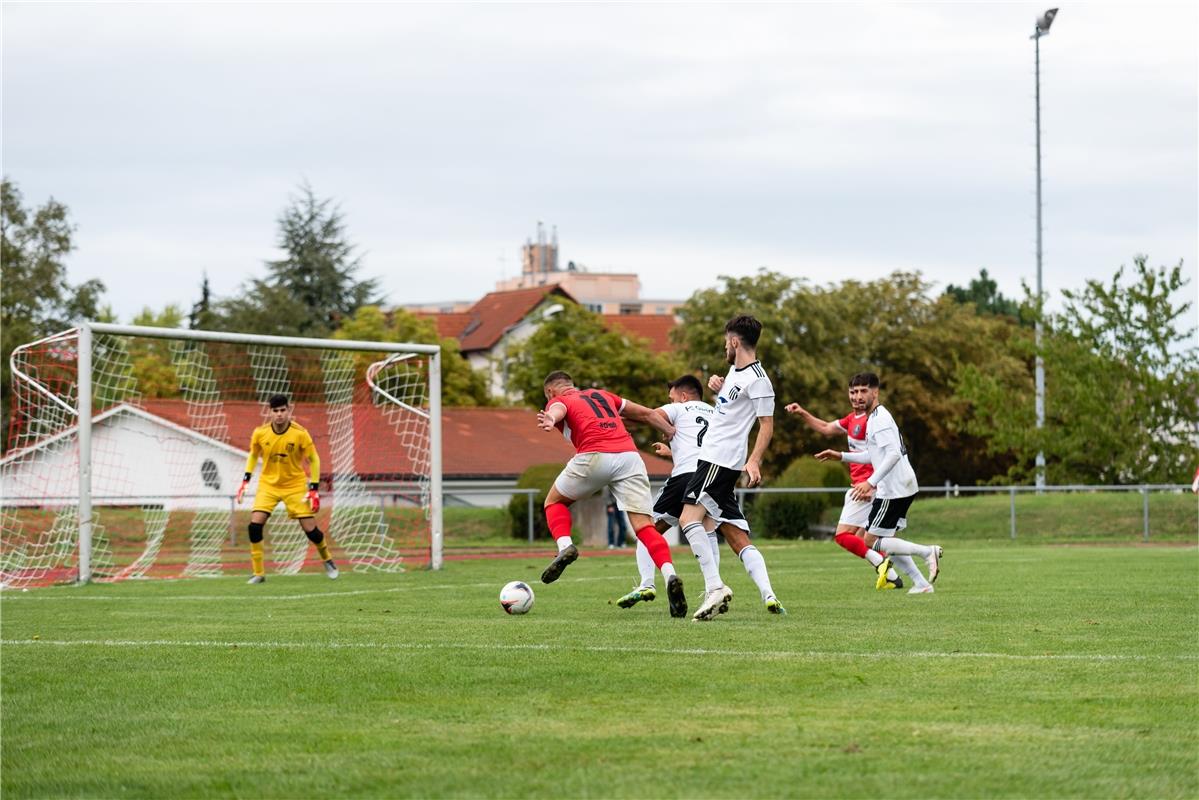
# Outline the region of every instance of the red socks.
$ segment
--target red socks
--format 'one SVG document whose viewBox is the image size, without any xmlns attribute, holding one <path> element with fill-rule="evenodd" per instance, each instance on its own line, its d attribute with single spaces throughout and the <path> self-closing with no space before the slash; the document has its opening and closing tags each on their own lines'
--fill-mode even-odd
<svg viewBox="0 0 1199 800">
<path fill-rule="evenodd" d="M 851 553 L 861 558 L 865 558 L 869 549 L 864 540 L 854 534 L 847 532 L 842 532 L 835 535 L 835 542 L 842 547 Z"/>
<path fill-rule="evenodd" d="M 569 507 L 561 503 L 555 503 L 545 507 L 546 520 L 552 536 L 556 540 L 560 538 L 570 536 L 572 525 Z"/>
<path fill-rule="evenodd" d="M 660 568 L 665 564 L 671 563 L 671 557 L 669 545 L 653 525 L 647 525 L 636 532 L 636 536 L 646 547 L 656 567 Z"/>
</svg>

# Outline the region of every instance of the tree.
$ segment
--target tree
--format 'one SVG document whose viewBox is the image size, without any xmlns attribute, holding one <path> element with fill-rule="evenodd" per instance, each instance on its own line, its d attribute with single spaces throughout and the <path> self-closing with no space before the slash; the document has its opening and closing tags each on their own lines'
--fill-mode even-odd
<svg viewBox="0 0 1199 800">
<path fill-rule="evenodd" d="M 306 182 L 278 218 L 278 247 L 287 254 L 282 259 L 267 262 L 268 272 L 266 279 L 251 279 L 239 295 L 217 304 L 215 323 L 223 329 L 266 334 L 320 337 L 328 336 L 360 307 L 377 303 L 377 279 L 358 280 L 356 276 L 361 266 L 361 259 L 354 256 L 355 246 L 349 242 L 343 215 L 328 199 L 319 200 Z"/>
<path fill-rule="evenodd" d="M 560 369 L 569 372 L 579 387 L 601 387 L 640 404 L 653 408 L 666 403 L 666 384 L 679 376 L 683 368 L 678 359 L 653 353 L 644 339 L 606 328 L 600 316 L 572 302 L 562 301 L 562 311 L 544 321 L 528 339 L 510 348 L 509 386 L 522 395 L 524 404 L 538 409 L 544 405 L 543 382 L 549 372 Z M 632 425 L 630 431 L 640 440 L 649 434 Z"/>
<path fill-rule="evenodd" d="M 987 452 L 983 442 L 961 424 L 970 408 L 954 391 L 957 373 L 963 364 L 987 364 L 1002 371 L 1021 366 L 1007 353 L 1009 340 L 1019 329 L 1007 319 L 979 315 L 972 306 L 959 304 L 947 298 L 929 299 L 930 285 L 915 273 L 898 273 L 874 282 L 849 281 L 822 287 L 765 270 L 754 277 L 722 278 L 723 286 L 696 292 L 679 311 L 683 321 L 674 338 L 689 366 L 708 375 L 728 370 L 723 355 L 724 325 L 730 317 L 747 312 L 762 321 L 765 329 L 757 351 L 776 389 L 775 435 L 767 454 L 766 473 L 777 475 L 794 459 L 830 445 L 796 419 L 780 412 L 783 404 L 797 400 L 824 419 L 838 419 L 847 412 L 848 377 L 860 371 L 877 371 L 884 382 L 883 400 L 899 422 L 910 447 L 913 464 L 923 483 L 973 483 L 1008 467 L 1003 455 Z"/>
<path fill-rule="evenodd" d="M 212 298 L 209 279 L 205 270 L 202 278 L 200 299 L 193 305 L 188 317 L 188 328 L 192 330 L 208 328 L 214 324 L 212 304 Z"/>
<path fill-rule="evenodd" d="M 21 194 L 17 186 L 6 178 L 0 184 L 0 271 L 4 290 L 0 298 L 0 393 L 6 421 L 11 413 L 11 377 L 8 358 L 15 347 L 68 328 L 77 320 L 95 318 L 100 315 L 99 302 L 105 286 L 95 278 L 76 285 L 68 283 L 66 259 L 73 249 L 72 238 L 75 228 L 70 220 L 68 207 L 51 198 L 41 208 L 24 208 Z"/>
<path fill-rule="evenodd" d="M 474 371 L 460 353 L 457 340 L 447 338 L 439 338 L 434 322 L 399 308 L 386 314 L 377 305 L 361 306 L 338 330 L 332 338 L 353 340 L 439 344 L 441 349 L 442 403 L 446 406 L 486 406 L 492 404 L 484 375 Z M 363 371 L 369 361 L 375 358 L 369 354 L 358 360 L 359 371 Z"/>
<path fill-rule="evenodd" d="M 180 388 L 169 340 L 134 337 L 119 337 L 125 340 L 134 380 L 132 384 L 140 396 L 147 398 L 172 398 L 180 396 Z M 133 325 L 165 328 L 181 328 L 185 316 L 178 306 L 171 304 L 158 313 L 146 306 L 133 320 Z"/>
<path fill-rule="evenodd" d="M 1035 346 L 1030 336 L 1021 342 L 1022 371 L 995 374 L 980 368 L 965 371 L 960 391 L 978 410 L 968 427 L 989 442 L 991 450 L 1011 453 L 1016 459 L 1008 475 L 1015 480 L 1030 481 L 1035 474 L 1035 454 L 1045 452 L 1047 480 L 1052 483 L 1104 483 L 1179 482 L 1189 478 L 1194 467 L 1195 435 L 1199 419 L 1199 350 L 1188 344 L 1196 329 L 1178 326 L 1193 321 L 1192 302 L 1173 303 L 1173 296 L 1188 285 L 1179 266 L 1150 268 L 1146 256 L 1136 256 L 1129 281 L 1122 266 L 1108 283 L 1089 279 L 1081 290 L 1064 292 L 1065 310 L 1043 318 L 1043 354 L 1046 378 L 1046 418 L 1043 430 L 1035 427 L 1033 376 Z M 1028 297 L 1025 305 L 1035 309 L 1034 298 Z"/>
<path fill-rule="evenodd" d="M 960 303 L 973 304 L 979 313 L 1010 317 L 1015 320 L 1022 320 L 1020 301 L 1006 297 L 998 291 L 998 284 L 990 277 L 984 267 L 977 278 L 972 279 L 968 286 L 964 288 L 950 284 L 943 294 Z M 1031 320 L 1026 319 L 1024 324 L 1031 324 Z"/>
</svg>

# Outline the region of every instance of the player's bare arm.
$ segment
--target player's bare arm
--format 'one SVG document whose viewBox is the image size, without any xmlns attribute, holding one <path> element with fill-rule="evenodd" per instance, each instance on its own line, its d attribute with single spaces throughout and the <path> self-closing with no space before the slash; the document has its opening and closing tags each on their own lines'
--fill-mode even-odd
<svg viewBox="0 0 1199 800">
<path fill-rule="evenodd" d="M 790 414 L 795 414 L 800 416 L 808 427 L 827 436 L 842 435 L 846 432 L 835 422 L 826 421 L 818 418 L 805 409 L 798 403 L 792 403 L 785 406 L 785 411 Z"/>
<path fill-rule="evenodd" d="M 555 430 L 556 425 L 566 416 L 566 406 L 560 403 L 554 403 L 546 410 L 537 412 L 537 421 L 538 427 L 547 432 Z"/>
<path fill-rule="evenodd" d="M 709 378 L 708 385 L 709 389 L 714 392 L 719 392 L 723 385 L 725 380 L 724 376 L 717 375 L 713 375 Z"/>
<path fill-rule="evenodd" d="M 675 428 L 664 416 L 656 411 L 626 399 L 620 413 L 622 417 L 648 424 L 665 435 L 668 439 L 673 437 L 675 433 Z"/>
<path fill-rule="evenodd" d="M 761 484 L 761 461 L 773 435 L 773 416 L 757 417 L 758 429 L 753 450 L 742 469 L 747 475 L 747 486 L 752 488 Z"/>
<path fill-rule="evenodd" d="M 660 442 L 654 442 L 652 445 L 653 452 L 660 457 L 673 460 L 672 452 L 670 448 L 667 444 Z"/>
</svg>

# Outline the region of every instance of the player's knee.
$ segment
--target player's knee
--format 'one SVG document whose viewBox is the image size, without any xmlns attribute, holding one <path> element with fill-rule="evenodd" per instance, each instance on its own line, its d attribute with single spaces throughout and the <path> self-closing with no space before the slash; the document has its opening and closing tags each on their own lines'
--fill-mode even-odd
<svg viewBox="0 0 1199 800">
<path fill-rule="evenodd" d="M 320 544 L 324 539 L 323 533 L 318 527 L 314 527 L 311 531 L 305 531 L 305 533 L 310 542 L 314 544 Z"/>
<path fill-rule="evenodd" d="M 261 523 L 250 522 L 248 526 L 248 531 L 249 541 L 252 543 L 259 543 L 263 541 L 264 535 L 264 525 Z"/>
</svg>

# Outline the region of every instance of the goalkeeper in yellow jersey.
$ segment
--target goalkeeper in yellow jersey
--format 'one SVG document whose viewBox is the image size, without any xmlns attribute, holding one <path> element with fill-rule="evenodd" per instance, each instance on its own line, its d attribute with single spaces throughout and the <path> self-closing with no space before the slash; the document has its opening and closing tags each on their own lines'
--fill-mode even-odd
<svg viewBox="0 0 1199 800">
<path fill-rule="evenodd" d="M 292 421 L 293 408 L 287 396 L 277 393 L 269 399 L 270 423 L 256 428 L 252 435 L 245 475 L 237 494 L 237 502 L 241 503 L 258 459 L 262 457 L 263 465 L 248 527 L 253 573 L 248 582 L 253 585 L 265 582 L 263 534 L 265 523 L 279 502 L 283 502 L 291 519 L 297 520 L 308 539 L 315 545 L 323 562 L 326 575 L 331 579 L 337 579 L 339 572 L 330 554 L 326 540 L 314 517 L 320 506 L 319 493 L 320 460 L 311 437 L 305 428 Z M 309 476 L 305 475 L 302 463 L 306 458 L 309 466 Z"/>
</svg>

